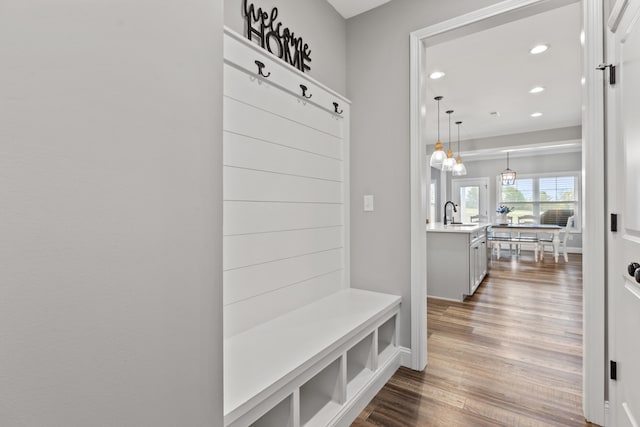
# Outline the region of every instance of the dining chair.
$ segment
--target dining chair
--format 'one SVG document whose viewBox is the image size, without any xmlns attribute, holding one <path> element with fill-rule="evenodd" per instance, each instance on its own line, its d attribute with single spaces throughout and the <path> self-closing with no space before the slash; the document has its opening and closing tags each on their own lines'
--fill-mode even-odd
<svg viewBox="0 0 640 427">
<path fill-rule="evenodd" d="M 560 244 L 559 251 L 562 252 L 565 262 L 568 262 L 567 241 L 571 238 L 570 233 L 571 229 L 575 228 L 575 216 L 569 216 L 567 220 L 566 224 L 564 228 L 561 232 Z M 553 250 L 553 236 L 543 236 L 538 238 L 538 249 L 539 255 L 541 262 L 544 258 L 545 248 L 549 247 Z"/>
<path fill-rule="evenodd" d="M 498 260 L 503 245 L 509 244 L 509 249 L 510 255 L 513 251 L 513 247 L 514 243 L 513 237 L 513 233 L 506 231 L 493 231 L 490 240 L 491 247 L 489 248 L 493 257 L 494 248 L 496 251 Z M 507 216 L 507 220 L 508 224 L 513 224 L 513 216 Z M 516 245 L 516 253 L 517 251 L 517 243 Z"/>
<path fill-rule="evenodd" d="M 537 243 L 537 234 L 529 232 L 519 232 L 517 236 L 518 239 L 517 250 L 518 255 L 520 255 L 522 246 L 524 244 L 532 244 L 535 246 Z M 534 224 L 538 222 L 536 216 L 532 215 L 519 215 L 517 221 L 518 224 Z M 536 248 L 533 249 L 536 250 Z M 537 256 L 536 259 L 537 262 Z"/>
</svg>

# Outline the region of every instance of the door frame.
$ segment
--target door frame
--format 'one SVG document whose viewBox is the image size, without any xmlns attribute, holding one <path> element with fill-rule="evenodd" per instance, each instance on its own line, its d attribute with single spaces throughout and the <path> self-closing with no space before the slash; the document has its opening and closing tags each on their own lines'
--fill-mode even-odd
<svg viewBox="0 0 640 427">
<path fill-rule="evenodd" d="M 423 130 L 426 118 L 426 85 L 423 78 L 426 70 L 426 60 L 423 48 L 426 42 L 441 39 L 453 31 L 469 34 L 469 26 L 476 24 L 485 25 L 496 19 L 494 26 L 541 11 L 580 1 L 583 7 L 583 28 L 585 35 L 583 50 L 583 75 L 586 81 L 583 86 L 582 151 L 583 176 L 582 197 L 584 219 L 583 238 L 583 409 L 586 419 L 600 425 L 605 424 L 605 378 L 606 374 L 605 355 L 606 306 L 605 263 L 606 224 L 605 205 L 605 163 L 603 73 L 594 68 L 604 60 L 603 30 L 603 0 L 507 0 L 410 33 L 410 144 L 411 244 L 411 369 L 424 370 L 427 364 L 427 326 L 426 287 L 427 277 L 425 220 L 428 216 L 426 194 L 430 184 L 430 174 L 425 173 L 426 141 Z"/>
<path fill-rule="evenodd" d="M 486 215 L 488 218 L 489 191 L 489 177 L 479 177 L 475 178 L 452 178 L 451 183 L 451 191 L 452 193 L 450 199 L 455 203 L 461 195 L 455 193 L 455 188 L 457 184 L 459 187 L 471 184 L 476 184 L 480 187 L 484 186 L 484 192 L 481 191 L 479 195 L 480 206 L 486 207 Z M 462 202 L 460 199 L 459 204 L 462 210 Z M 479 210 L 479 215 L 484 215 L 480 212 Z M 484 194 L 484 197 L 481 195 Z"/>
</svg>

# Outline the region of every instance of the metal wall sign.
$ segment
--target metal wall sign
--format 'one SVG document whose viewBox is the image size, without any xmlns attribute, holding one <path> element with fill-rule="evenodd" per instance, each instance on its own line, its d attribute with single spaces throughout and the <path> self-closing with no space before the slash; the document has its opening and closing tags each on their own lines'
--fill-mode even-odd
<svg viewBox="0 0 640 427">
<path fill-rule="evenodd" d="M 247 0 L 243 0 L 243 12 L 245 20 L 246 37 L 250 40 L 255 41 L 263 48 L 303 72 L 310 70 L 311 52 L 307 43 L 305 43 L 301 37 L 297 37 L 288 27 L 283 28 L 282 22 L 277 22 L 278 11 L 277 6 L 273 8 L 270 13 L 265 12 L 262 8 L 256 8 L 253 3 L 247 5 Z"/>
</svg>

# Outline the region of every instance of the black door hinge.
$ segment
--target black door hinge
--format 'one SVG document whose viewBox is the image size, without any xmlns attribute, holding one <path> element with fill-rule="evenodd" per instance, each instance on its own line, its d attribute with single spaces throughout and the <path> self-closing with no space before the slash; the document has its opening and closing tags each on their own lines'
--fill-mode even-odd
<svg viewBox="0 0 640 427">
<path fill-rule="evenodd" d="M 604 64 L 604 63 L 595 68 L 603 71 L 609 68 L 609 84 L 611 85 L 615 85 L 616 83 L 616 66 L 612 64 Z"/>
<path fill-rule="evenodd" d="M 617 380 L 617 362 L 613 361 L 610 361 L 610 379 L 613 380 Z"/>
<path fill-rule="evenodd" d="M 617 232 L 618 230 L 618 215 L 613 213 L 611 213 L 610 216 L 610 228 L 611 232 Z"/>
</svg>

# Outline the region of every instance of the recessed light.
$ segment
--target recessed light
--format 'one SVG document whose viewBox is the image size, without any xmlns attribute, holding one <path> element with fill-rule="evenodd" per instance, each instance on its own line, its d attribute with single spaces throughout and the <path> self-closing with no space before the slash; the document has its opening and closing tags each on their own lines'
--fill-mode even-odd
<svg viewBox="0 0 640 427">
<path fill-rule="evenodd" d="M 531 117 L 535 118 L 539 117 L 543 115 L 541 112 L 534 112 L 536 113 L 532 113 L 531 116 Z"/>
<path fill-rule="evenodd" d="M 531 50 L 530 48 L 530 53 L 533 54 L 539 54 L 544 52 L 549 49 L 549 45 L 543 44 L 535 46 Z"/>
<path fill-rule="evenodd" d="M 586 81 L 586 79 L 587 78 L 583 77 L 581 79 L 581 85 L 585 85 Z"/>
<path fill-rule="evenodd" d="M 580 35 L 580 39 L 581 45 L 584 45 L 585 41 L 585 32 L 583 31 L 581 31 Z"/>
<path fill-rule="evenodd" d="M 445 76 L 445 73 L 440 71 L 434 71 L 436 72 L 432 72 L 429 76 L 430 78 L 435 80 L 438 79 L 439 79 Z"/>
<path fill-rule="evenodd" d="M 543 92 L 545 89 L 545 88 L 541 86 L 539 86 L 532 88 L 529 92 L 529 93 L 534 94 Z"/>
</svg>

